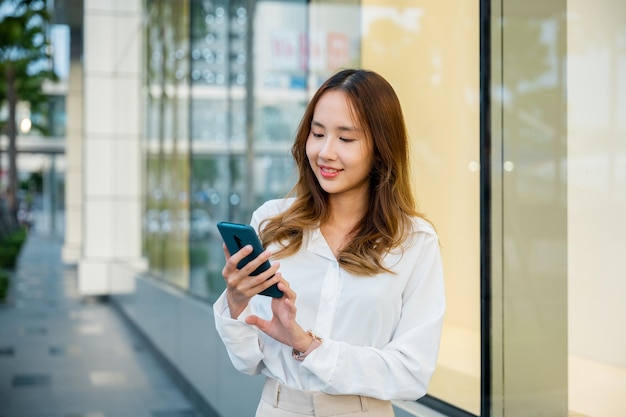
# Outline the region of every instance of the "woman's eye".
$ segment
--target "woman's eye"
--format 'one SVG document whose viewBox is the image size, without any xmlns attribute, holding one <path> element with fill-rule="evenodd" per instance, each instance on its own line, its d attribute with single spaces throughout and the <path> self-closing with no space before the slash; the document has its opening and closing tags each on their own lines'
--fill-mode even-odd
<svg viewBox="0 0 626 417">
<path fill-rule="evenodd" d="M 347 143 L 350 143 L 355 141 L 355 139 L 344 138 L 342 137 L 341 136 L 340 140 Z"/>
<path fill-rule="evenodd" d="M 320 133 L 318 133 L 312 132 L 312 136 L 316 138 L 322 138 L 324 135 Z"/>
</svg>

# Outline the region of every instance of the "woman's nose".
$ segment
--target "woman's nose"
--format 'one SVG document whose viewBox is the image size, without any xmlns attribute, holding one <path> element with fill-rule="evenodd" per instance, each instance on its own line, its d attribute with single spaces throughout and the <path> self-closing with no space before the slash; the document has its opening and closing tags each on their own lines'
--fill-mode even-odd
<svg viewBox="0 0 626 417">
<path fill-rule="evenodd" d="M 336 155 L 336 152 L 334 146 L 334 142 L 331 137 L 327 137 L 323 144 L 321 150 L 320 148 L 319 156 L 324 159 L 334 159 Z"/>
</svg>

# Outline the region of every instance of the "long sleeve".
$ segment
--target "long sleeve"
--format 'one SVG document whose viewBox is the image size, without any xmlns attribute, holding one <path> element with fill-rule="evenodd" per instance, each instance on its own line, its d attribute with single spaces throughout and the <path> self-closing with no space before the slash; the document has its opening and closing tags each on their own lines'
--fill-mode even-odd
<svg viewBox="0 0 626 417">
<path fill-rule="evenodd" d="M 267 318 L 271 317 L 271 308 L 269 304 L 269 298 L 262 296 L 255 296 L 237 319 L 232 319 L 224 291 L 213 306 L 216 329 L 226 348 L 230 359 L 236 369 L 247 374 L 259 374 L 265 366 L 263 362 L 264 354 L 261 348 L 263 336 L 257 328 L 245 323 L 245 318 L 252 314 Z M 259 221 L 271 214 L 266 210 L 267 204 L 254 212 L 250 225 L 258 232 Z M 274 200 L 276 202 L 285 200 Z"/>
<path fill-rule="evenodd" d="M 216 328 L 227 350 L 229 357 L 235 368 L 241 372 L 252 375 L 260 373 L 264 365 L 262 364 L 263 354 L 259 345 L 258 330 L 253 326 L 247 324 L 244 320 L 251 312 L 250 305 L 242 312 L 238 319 L 231 318 L 224 292 L 213 306 Z"/>
</svg>

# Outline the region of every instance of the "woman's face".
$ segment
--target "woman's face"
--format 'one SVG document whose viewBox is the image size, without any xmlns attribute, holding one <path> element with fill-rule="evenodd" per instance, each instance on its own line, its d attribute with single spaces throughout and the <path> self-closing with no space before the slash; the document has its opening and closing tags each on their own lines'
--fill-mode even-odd
<svg viewBox="0 0 626 417">
<path fill-rule="evenodd" d="M 354 119 L 352 109 L 345 93 L 339 91 L 331 90 L 321 96 L 315 107 L 309 134 L 306 144 L 306 152 L 309 163 L 315 175 L 323 190 L 330 194 L 330 198 L 343 197 L 363 199 L 368 197 L 369 183 L 369 177 L 372 161 L 373 152 L 372 145 L 366 136 L 360 123 Z"/>
</svg>

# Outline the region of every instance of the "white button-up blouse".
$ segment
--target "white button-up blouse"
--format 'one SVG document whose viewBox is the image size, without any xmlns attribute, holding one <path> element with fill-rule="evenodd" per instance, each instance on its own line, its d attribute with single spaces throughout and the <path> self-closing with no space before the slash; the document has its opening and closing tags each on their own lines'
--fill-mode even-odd
<svg viewBox="0 0 626 417">
<path fill-rule="evenodd" d="M 386 256 L 384 262 L 394 273 L 382 273 L 372 277 L 355 276 L 341 268 L 319 229 L 305 233 L 300 251 L 289 257 L 280 259 L 280 271 L 296 294 L 297 321 L 304 330 L 311 329 L 325 341 L 301 362 L 292 358 L 292 348 L 277 341 L 245 322 L 245 318 L 252 313 L 268 320 L 272 317 L 270 296 L 255 296 L 236 320 L 231 318 L 224 293 L 214 304 L 216 328 L 236 369 L 249 374 L 261 373 L 293 388 L 320 391 L 330 394 L 357 394 L 381 399 L 414 400 L 424 395 L 436 364 L 445 307 L 443 276 L 438 238 L 430 223 L 415 217 L 412 231 L 404 245 Z M 257 230 L 260 221 L 284 210 L 293 200 L 270 200 L 253 213 L 251 224 Z"/>
</svg>

